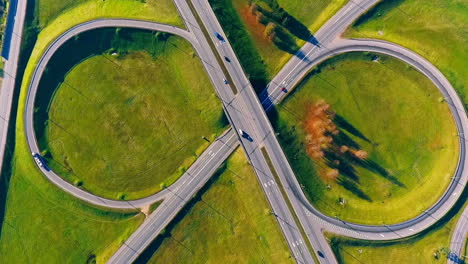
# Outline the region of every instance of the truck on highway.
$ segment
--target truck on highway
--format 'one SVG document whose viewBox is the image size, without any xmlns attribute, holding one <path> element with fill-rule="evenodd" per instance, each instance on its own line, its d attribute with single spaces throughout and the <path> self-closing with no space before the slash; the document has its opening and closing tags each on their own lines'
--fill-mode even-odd
<svg viewBox="0 0 468 264">
<path fill-rule="evenodd" d="M 37 153 L 32 153 L 32 155 L 38 167 L 43 168 L 47 171 L 49 171 L 50 170 L 45 162 L 44 158 L 42 156 Z"/>
</svg>

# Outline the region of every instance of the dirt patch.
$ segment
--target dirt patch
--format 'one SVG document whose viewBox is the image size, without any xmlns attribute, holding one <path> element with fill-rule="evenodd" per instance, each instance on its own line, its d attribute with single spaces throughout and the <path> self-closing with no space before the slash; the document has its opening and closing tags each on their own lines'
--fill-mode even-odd
<svg viewBox="0 0 468 264">
<path fill-rule="evenodd" d="M 146 204 L 148 205 L 143 206 L 140 208 L 142 213 L 146 216 L 144 217 L 148 217 L 151 212 L 151 206 L 150 204 Z"/>
</svg>

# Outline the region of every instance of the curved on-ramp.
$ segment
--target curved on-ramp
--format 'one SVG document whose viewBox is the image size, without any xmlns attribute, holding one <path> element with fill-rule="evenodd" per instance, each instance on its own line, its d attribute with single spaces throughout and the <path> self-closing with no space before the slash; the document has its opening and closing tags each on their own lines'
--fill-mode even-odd
<svg viewBox="0 0 468 264">
<path fill-rule="evenodd" d="M 450 264 L 458 264 L 465 263 L 467 256 L 463 256 L 465 248 L 467 242 L 468 228 L 468 207 L 466 207 L 463 212 L 459 219 L 454 231 L 452 232 L 452 236 L 450 244 L 450 250 L 449 257 L 447 263 Z"/>
<path fill-rule="evenodd" d="M 40 153 L 33 126 L 34 104 L 39 84 L 43 73 L 48 63 L 54 54 L 66 41 L 79 34 L 94 29 L 110 27 L 124 27 L 166 32 L 179 36 L 190 42 L 195 49 L 197 43 L 192 33 L 175 26 L 146 21 L 125 19 L 97 19 L 77 25 L 63 33 L 49 45 L 41 57 L 35 69 L 30 82 L 26 101 L 24 117 L 26 138 L 31 152 Z M 163 199 L 169 194 L 169 190 L 165 189 L 150 196 L 140 199 L 127 201 L 107 199 L 87 192 L 73 185 L 62 178 L 51 170 L 47 171 L 42 168 L 38 167 L 43 174 L 54 184 L 66 192 L 78 198 L 91 204 L 108 208 L 123 209 L 135 209 L 155 202 Z M 175 183 L 171 185 L 171 189 L 176 189 L 187 180 L 191 176 L 185 173 Z M 214 141 L 205 152 L 215 153 L 215 150 L 222 149 L 222 143 L 219 141 Z M 192 166 L 196 169 L 198 165 L 204 163 L 209 157 L 203 154 Z M 214 165 L 220 165 L 218 161 Z"/>
<path fill-rule="evenodd" d="M 429 227 L 443 217 L 454 205 L 462 193 L 468 180 L 468 159 L 466 155 L 466 141 L 459 136 L 460 155 L 455 173 L 447 189 L 439 200 L 430 208 L 414 218 L 398 224 L 386 225 L 365 225 L 352 223 L 328 216 L 313 207 L 303 193 L 296 179 L 288 179 L 290 185 L 295 188 L 295 193 L 304 206 L 318 218 L 326 222 L 324 228 L 337 233 L 361 239 L 384 240 L 396 239 L 413 235 Z M 339 39 L 326 48 L 322 50 L 305 66 L 300 69 L 300 74 L 294 77 L 294 81 L 290 82 L 287 88 L 291 89 L 297 84 L 317 65 L 323 61 L 339 54 L 356 51 L 368 51 L 388 55 L 404 61 L 429 78 L 437 87 L 448 104 L 457 127 L 457 135 L 464 135 L 468 129 L 468 118 L 463 104 L 451 84 L 435 66 L 419 55 L 412 51 L 398 45 L 384 41 L 365 39 Z M 276 97 L 270 97 L 270 102 L 279 103 L 287 94 L 278 93 Z"/>
</svg>

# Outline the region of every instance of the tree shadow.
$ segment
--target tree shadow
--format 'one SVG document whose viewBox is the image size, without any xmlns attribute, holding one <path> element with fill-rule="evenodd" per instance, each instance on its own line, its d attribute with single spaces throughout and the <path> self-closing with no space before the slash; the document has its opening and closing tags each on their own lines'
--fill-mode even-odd
<svg viewBox="0 0 468 264">
<path fill-rule="evenodd" d="M 278 0 L 269 0 L 265 2 L 274 10 L 270 12 L 264 9 L 261 9 L 262 13 L 269 18 L 280 24 L 292 34 L 298 38 L 306 41 L 310 41 L 312 34 L 307 27 L 281 7 L 277 1 Z"/>
<path fill-rule="evenodd" d="M 334 123 L 340 128 L 363 140 L 367 142 L 372 143 L 368 138 L 363 135 L 360 131 L 347 121 L 346 121 L 344 117 L 338 114 L 336 114 L 334 119 Z"/>
<path fill-rule="evenodd" d="M 338 177 L 337 179 L 337 183 L 346 189 L 351 192 L 358 197 L 369 202 L 372 202 L 372 199 L 365 193 L 359 188 L 358 184 L 351 180 L 345 177 Z"/>
<path fill-rule="evenodd" d="M 387 170 L 374 161 L 370 160 L 362 160 L 357 158 L 353 159 L 355 160 L 356 164 L 383 177 L 399 187 L 406 188 L 406 185 L 401 182 L 395 177 L 390 174 Z"/>
<path fill-rule="evenodd" d="M 339 129 L 339 133 L 337 135 L 333 135 L 333 142 L 340 146 L 346 146 L 357 149 L 360 149 L 360 144 L 355 141 L 349 136 L 341 129 Z"/>
<path fill-rule="evenodd" d="M 393 9 L 398 7 L 398 6 L 404 2 L 404 0 L 384 0 L 386 1 L 381 1 L 374 7 L 367 12 L 360 16 L 356 21 L 353 26 L 358 26 L 370 20 L 372 20 L 383 15 L 384 13 L 388 13 L 389 12 Z"/>
<path fill-rule="evenodd" d="M 300 48 L 298 47 L 294 38 L 295 37 L 313 44 L 314 45 L 319 46 L 319 42 L 313 35 L 307 27 L 281 7 L 276 0 L 263 1 L 268 4 L 272 11 L 267 10 L 259 5 L 255 8 L 263 15 L 261 23 L 265 25 L 272 21 L 276 25 L 275 32 L 276 35 L 273 42 L 278 48 L 288 53 L 295 54 Z M 304 55 L 301 59 L 305 58 Z"/>
<path fill-rule="evenodd" d="M 275 30 L 276 35 L 274 39 L 273 38 L 273 43 L 280 49 L 291 54 L 296 54 L 299 50 L 299 48 L 296 43 L 293 37 L 282 29 L 281 27 L 277 27 Z"/>
<path fill-rule="evenodd" d="M 341 174 L 352 180 L 357 183 L 359 183 L 359 178 L 356 172 L 356 169 L 342 156 L 344 155 L 339 155 L 332 151 L 325 151 L 325 158 L 327 166 L 331 168 L 339 170 L 340 174 Z"/>
</svg>

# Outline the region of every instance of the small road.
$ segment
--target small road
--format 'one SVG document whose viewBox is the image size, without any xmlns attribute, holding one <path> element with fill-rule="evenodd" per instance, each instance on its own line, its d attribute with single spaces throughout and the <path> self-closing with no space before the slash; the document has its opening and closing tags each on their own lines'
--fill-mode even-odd
<svg viewBox="0 0 468 264">
<path fill-rule="evenodd" d="M 450 264 L 459 264 L 466 263 L 467 257 L 468 256 L 464 256 L 465 252 L 465 247 L 467 242 L 468 230 L 468 205 L 464 210 L 458 221 L 454 231 L 453 231 L 451 240 L 450 245 L 450 252 L 449 257 L 447 263 Z"/>
<path fill-rule="evenodd" d="M 12 32 L 11 34 L 10 43 L 5 43 L 3 44 L 9 47 L 8 56 L 8 60 L 5 61 L 3 69 L 4 73 L 2 85 L 0 89 L 0 176 L 4 159 L 5 149 L 7 145 L 8 127 L 10 120 L 15 85 L 17 80 L 16 79 L 17 70 L 21 45 L 26 9 L 26 1 L 18 1 L 16 5 L 16 10 L 9 10 L 9 12 L 14 12 L 16 16 L 13 16 L 14 21 L 8 21 L 8 23 L 14 23 Z"/>
</svg>

